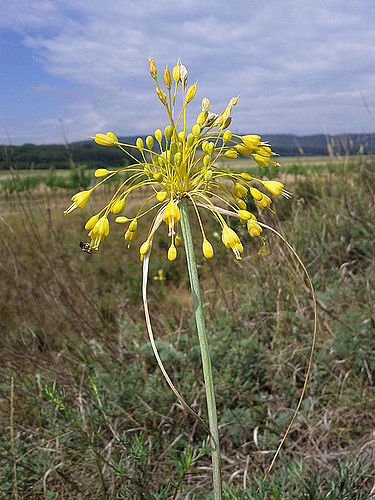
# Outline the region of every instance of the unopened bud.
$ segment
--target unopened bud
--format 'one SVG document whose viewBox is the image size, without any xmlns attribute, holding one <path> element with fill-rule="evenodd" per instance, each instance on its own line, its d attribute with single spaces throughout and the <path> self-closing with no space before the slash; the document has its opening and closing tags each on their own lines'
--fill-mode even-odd
<svg viewBox="0 0 375 500">
<path fill-rule="evenodd" d="M 186 104 L 187 104 L 194 98 L 196 94 L 197 88 L 196 84 L 192 84 L 188 89 L 186 95 Z"/>
<path fill-rule="evenodd" d="M 146 140 L 146 144 L 148 149 L 151 150 L 153 149 L 154 142 L 153 137 L 149 135 L 150 136 L 147 136 Z"/>
<path fill-rule="evenodd" d="M 214 253 L 213 248 L 210 242 L 205 238 L 203 242 L 202 248 L 203 254 L 206 259 L 210 259 L 213 257 Z"/>
<path fill-rule="evenodd" d="M 197 122 L 198 124 L 202 126 L 206 121 L 208 114 L 208 112 L 207 111 L 203 111 L 198 115 Z"/>
<path fill-rule="evenodd" d="M 199 135 L 201 131 L 201 126 L 199 124 L 195 124 L 192 128 L 192 132 L 195 137 L 199 137 Z"/>
<path fill-rule="evenodd" d="M 165 191 L 159 191 L 156 195 L 156 197 L 157 201 L 162 202 L 166 199 L 167 195 L 167 192 Z"/>
<path fill-rule="evenodd" d="M 202 101 L 202 111 L 204 112 L 208 112 L 210 106 L 210 102 L 208 98 L 206 97 L 204 97 Z"/>
<path fill-rule="evenodd" d="M 172 72 L 173 78 L 176 84 L 179 81 L 180 77 L 180 67 L 178 64 L 173 68 Z"/>
<path fill-rule="evenodd" d="M 203 165 L 205 168 L 209 165 L 210 161 L 210 155 L 205 155 L 203 159 Z"/>
<path fill-rule="evenodd" d="M 194 142 L 194 135 L 191 133 L 189 133 L 187 137 L 187 141 L 186 142 L 188 147 L 191 147 Z"/>
<path fill-rule="evenodd" d="M 180 79 L 181 83 L 186 83 L 188 75 L 188 73 L 186 67 L 182 64 L 180 64 Z"/>
<path fill-rule="evenodd" d="M 169 261 L 173 261 L 175 260 L 177 256 L 177 252 L 176 247 L 172 244 L 169 249 L 168 252 L 168 259 Z"/>
<path fill-rule="evenodd" d="M 173 133 L 173 129 L 171 125 L 165 127 L 165 132 L 164 130 L 166 140 L 170 140 L 170 137 L 171 139 Z"/>
<path fill-rule="evenodd" d="M 171 76 L 170 71 L 169 71 L 167 66 L 166 66 L 163 73 L 163 78 L 166 88 L 169 89 L 171 88 Z"/>
<path fill-rule="evenodd" d="M 232 134 L 229 130 L 227 131 L 223 134 L 223 140 L 224 144 L 230 141 L 232 137 Z"/>
<path fill-rule="evenodd" d="M 177 168 L 181 163 L 182 158 L 182 154 L 181 152 L 177 152 L 174 156 L 174 164 Z"/>
<path fill-rule="evenodd" d="M 95 170 L 95 174 L 94 174 L 96 178 L 99 178 L 107 176 L 110 172 L 107 169 L 101 168 Z"/>
<path fill-rule="evenodd" d="M 207 170 L 209 171 L 205 172 L 205 181 L 208 182 L 211 180 L 213 174 L 212 170 Z"/>
<path fill-rule="evenodd" d="M 166 105 L 167 103 L 167 97 L 165 93 L 160 87 L 156 87 L 156 91 L 157 95 L 162 103 L 162 104 Z"/>
<path fill-rule="evenodd" d="M 150 74 L 153 79 L 156 79 L 157 75 L 157 69 L 154 60 L 150 57 L 149 56 L 148 62 L 149 66 Z"/>
<path fill-rule="evenodd" d="M 160 144 L 162 140 L 162 133 L 160 129 L 156 129 L 154 134 L 156 139 Z"/>
<path fill-rule="evenodd" d="M 142 138 L 139 137 L 136 142 L 136 144 L 137 148 L 141 151 L 143 151 L 144 147 L 144 143 L 142 139 Z"/>
<path fill-rule="evenodd" d="M 163 180 L 163 174 L 159 172 L 155 172 L 153 175 L 153 179 L 154 178 L 156 182 L 161 183 Z"/>
</svg>

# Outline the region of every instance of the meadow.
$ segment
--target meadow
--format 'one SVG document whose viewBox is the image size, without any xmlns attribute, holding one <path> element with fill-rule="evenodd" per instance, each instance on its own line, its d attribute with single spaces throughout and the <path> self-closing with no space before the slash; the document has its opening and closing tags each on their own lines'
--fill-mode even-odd
<svg viewBox="0 0 375 500">
<path fill-rule="evenodd" d="M 206 431 L 181 406 L 166 385 L 154 359 L 145 328 L 141 299 L 141 269 L 138 250 L 149 224 L 140 227 L 137 245 L 127 250 L 121 227 L 111 225 L 111 234 L 94 256 L 82 253 L 78 243 L 86 238 L 84 222 L 111 192 L 105 188 L 85 210 L 62 216 L 76 187 L 92 183 L 93 174 L 82 167 L 68 172 L 20 173 L 0 176 L 0 402 L 0 491 L 4 498 L 205 499 L 210 499 L 210 462 Z M 215 259 L 206 262 L 201 255 L 201 241 L 196 222 L 193 227 L 213 365 L 222 449 L 225 499 L 371 499 L 375 493 L 375 203 L 374 158 L 364 157 L 287 159 L 278 174 L 294 198 L 275 200 L 276 215 L 264 213 L 262 219 L 282 232 L 304 260 L 316 288 L 318 303 L 318 339 L 306 396 L 290 434 L 260 493 L 256 491 L 296 406 L 303 383 L 312 337 L 312 300 L 301 273 L 283 245 L 269 233 L 269 256 L 257 256 L 257 245 L 238 222 L 230 222 L 245 242 L 244 259 L 239 262 L 221 245 L 218 228 L 207 219 L 206 225 L 215 249 Z M 183 249 L 175 263 L 167 261 L 168 237 L 160 230 L 152 253 L 149 298 L 154 331 L 161 356 L 175 384 L 193 409 L 205 419 L 206 411 L 200 356 Z M 247 162 L 239 161 L 235 168 L 247 170 Z"/>
</svg>

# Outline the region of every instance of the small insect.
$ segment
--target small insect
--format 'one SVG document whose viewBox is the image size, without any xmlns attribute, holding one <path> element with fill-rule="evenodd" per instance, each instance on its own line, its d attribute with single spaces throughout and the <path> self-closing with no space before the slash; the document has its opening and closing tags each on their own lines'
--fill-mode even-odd
<svg viewBox="0 0 375 500">
<path fill-rule="evenodd" d="M 91 247 L 89 243 L 86 243 L 81 241 L 79 244 L 80 247 L 83 252 L 91 254 L 92 250 L 91 251 Z"/>
</svg>

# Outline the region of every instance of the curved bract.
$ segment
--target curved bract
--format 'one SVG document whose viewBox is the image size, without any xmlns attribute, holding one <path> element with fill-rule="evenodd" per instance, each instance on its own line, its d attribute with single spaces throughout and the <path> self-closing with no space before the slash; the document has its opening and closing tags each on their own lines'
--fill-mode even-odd
<svg viewBox="0 0 375 500">
<path fill-rule="evenodd" d="M 213 248 L 206 236 L 198 207 L 208 210 L 221 226 L 223 244 L 232 251 L 237 259 L 241 259 L 244 248 L 237 234 L 227 224 L 217 207 L 224 207 L 239 214 L 241 223 L 247 224 L 249 236 L 259 238 L 261 245 L 260 252 L 264 251 L 265 240 L 255 214 L 248 209 L 248 200 L 252 199 L 258 208 L 271 210 L 272 200 L 270 196 L 290 196 L 280 181 L 259 179 L 246 172 L 234 171 L 220 167 L 220 159 L 230 160 L 237 158 L 239 154 L 250 157 L 263 168 L 281 165 L 273 159 L 276 155 L 268 144 L 257 134 L 235 135 L 228 128 L 232 120 L 232 112 L 239 102 L 238 97 L 232 97 L 223 111 L 217 114 L 211 111 L 209 98 L 203 97 L 201 110 L 191 130 L 187 130 L 187 106 L 196 97 L 197 84 L 188 85 L 188 71 L 178 60 L 171 74 L 166 66 L 163 72 L 163 85 L 159 84 L 157 68 L 153 60 L 149 59 L 150 74 L 156 85 L 156 94 L 166 111 L 169 123 L 163 130 L 158 129 L 144 140 L 138 137 L 135 145 L 120 142 L 113 132 L 97 133 L 93 140 L 103 147 L 119 147 L 132 161 L 127 167 L 116 170 L 98 169 L 94 176 L 101 180 L 90 189 L 76 194 L 72 197 L 72 203 L 65 214 L 86 206 L 93 192 L 110 178 L 126 173 L 126 178 L 117 189 L 107 204 L 87 221 L 86 226 L 90 239 L 89 250 L 98 250 L 100 243 L 110 234 L 109 217 L 117 215 L 115 222 L 126 225 L 125 238 L 129 246 L 137 239 L 137 229 L 142 217 L 155 210 L 154 220 L 149 229 L 148 238 L 140 246 L 141 260 L 149 250 L 150 237 L 158 214 L 163 212 L 163 221 L 167 224 L 170 245 L 167 256 L 170 261 L 176 260 L 177 249 L 181 244 L 179 202 L 184 199 L 193 204 L 202 234 L 202 249 L 204 257 L 208 259 L 213 258 Z M 128 198 L 142 188 L 141 192 L 144 197 L 136 213 L 126 217 L 119 215 L 125 209 Z M 182 105 L 178 110 L 177 103 L 180 99 Z"/>
</svg>

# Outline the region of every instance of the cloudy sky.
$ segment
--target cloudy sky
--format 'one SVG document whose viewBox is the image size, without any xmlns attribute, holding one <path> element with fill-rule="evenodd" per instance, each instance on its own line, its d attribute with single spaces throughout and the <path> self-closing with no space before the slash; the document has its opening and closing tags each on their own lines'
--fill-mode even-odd
<svg viewBox="0 0 375 500">
<path fill-rule="evenodd" d="M 213 111 L 220 111 L 232 95 L 240 95 L 240 104 L 235 110 L 232 131 L 246 132 L 310 134 L 314 133 L 375 132 L 375 0 L 317 0 L 217 1 L 195 0 L 165 1 L 95 0 L 84 2 L 69 0 L 0 0 L 1 77 L 0 82 L 0 144 L 11 140 L 12 144 L 62 142 L 60 119 L 69 141 L 85 139 L 96 132 L 112 130 L 119 135 L 144 134 L 166 124 L 162 108 L 155 95 L 153 83 L 148 73 L 147 56 L 152 55 L 161 71 L 166 63 L 171 68 L 179 56 L 188 69 L 190 82 L 198 81 L 197 102 L 192 107 L 193 116 L 205 94 L 211 99 Z"/>
</svg>

